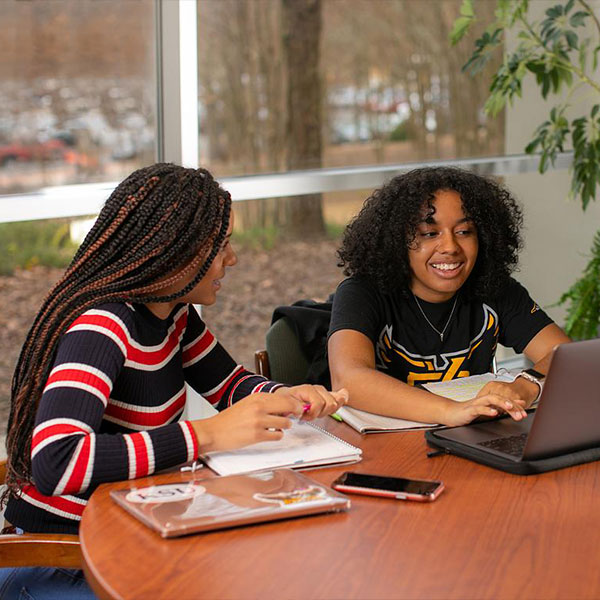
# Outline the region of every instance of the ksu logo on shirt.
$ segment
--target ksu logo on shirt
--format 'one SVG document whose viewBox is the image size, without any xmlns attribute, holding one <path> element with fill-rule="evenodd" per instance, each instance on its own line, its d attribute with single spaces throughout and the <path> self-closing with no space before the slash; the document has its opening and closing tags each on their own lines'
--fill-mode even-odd
<svg viewBox="0 0 600 600">
<path fill-rule="evenodd" d="M 423 355 L 409 350 L 404 346 L 393 339 L 393 329 L 392 325 L 386 325 L 381 331 L 376 348 L 376 361 L 378 369 L 389 371 L 391 375 L 413 386 L 429 382 L 446 381 L 471 375 L 470 365 L 476 362 L 480 363 L 486 357 L 493 356 L 498 341 L 499 329 L 499 320 L 496 312 L 486 304 L 482 304 L 482 326 L 476 336 L 462 349 L 439 354 Z M 477 353 L 484 353 L 480 357 Z"/>
<path fill-rule="evenodd" d="M 539 305 L 535 302 L 534 302 L 532 307 L 530 311 L 531 314 L 533 314 L 539 310 L 541 310 L 540 309 Z"/>
</svg>

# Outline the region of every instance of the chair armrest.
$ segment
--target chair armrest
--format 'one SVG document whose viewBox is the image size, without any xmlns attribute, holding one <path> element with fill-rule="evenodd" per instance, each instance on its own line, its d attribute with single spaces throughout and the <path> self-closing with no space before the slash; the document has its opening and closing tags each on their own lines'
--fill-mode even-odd
<svg viewBox="0 0 600 600">
<path fill-rule="evenodd" d="M 255 367 L 256 373 L 270 379 L 271 375 L 270 372 L 270 368 L 268 354 L 266 350 L 257 350 L 255 353 Z"/>
<path fill-rule="evenodd" d="M 4 567 L 41 566 L 45 567 L 82 568 L 82 560 L 78 535 L 54 534 L 27 534 L 17 535 L 9 534 L 0 536 L 0 564 Z"/>
</svg>

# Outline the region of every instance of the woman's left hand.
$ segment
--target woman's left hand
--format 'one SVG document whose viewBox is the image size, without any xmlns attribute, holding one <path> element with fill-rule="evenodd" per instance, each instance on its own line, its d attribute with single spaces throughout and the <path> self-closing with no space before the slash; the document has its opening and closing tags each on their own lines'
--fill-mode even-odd
<svg viewBox="0 0 600 600">
<path fill-rule="evenodd" d="M 492 395 L 509 402 L 516 408 L 524 410 L 530 407 L 533 402 L 538 398 L 539 388 L 535 383 L 526 380 L 523 378 L 519 377 L 510 383 L 494 381 L 488 383 L 478 392 L 477 397 Z"/>
<path fill-rule="evenodd" d="M 304 384 L 302 385 L 287 387 L 283 387 L 276 390 L 275 394 L 288 395 L 300 400 L 306 405 L 310 406 L 303 415 L 302 418 L 306 420 L 311 420 L 329 415 L 335 412 L 348 402 L 348 392 L 344 389 L 330 392 L 321 385 L 314 385 Z"/>
</svg>

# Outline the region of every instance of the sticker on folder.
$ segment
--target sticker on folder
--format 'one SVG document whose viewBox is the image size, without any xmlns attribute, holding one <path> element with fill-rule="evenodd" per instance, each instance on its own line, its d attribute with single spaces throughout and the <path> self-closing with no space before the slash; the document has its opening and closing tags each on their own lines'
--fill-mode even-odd
<svg viewBox="0 0 600 600">
<path fill-rule="evenodd" d="M 291 491 L 269 494 L 258 493 L 254 494 L 254 498 L 259 501 L 276 504 L 283 506 L 288 506 L 321 501 L 327 497 L 327 493 L 323 488 L 316 486 L 309 486 L 308 488 L 300 489 L 296 489 Z"/>
<path fill-rule="evenodd" d="M 126 497 L 127 501 L 135 503 L 160 503 L 175 502 L 183 500 L 191 499 L 206 492 L 206 488 L 200 485 L 183 483 L 185 484 L 168 484 L 148 487 L 139 489 L 135 489 L 129 492 Z"/>
</svg>

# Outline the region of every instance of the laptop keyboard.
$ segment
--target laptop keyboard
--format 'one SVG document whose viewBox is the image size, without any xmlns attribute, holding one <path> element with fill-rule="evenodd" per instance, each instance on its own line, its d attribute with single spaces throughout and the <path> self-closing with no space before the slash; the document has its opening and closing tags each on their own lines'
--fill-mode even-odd
<svg viewBox="0 0 600 600">
<path fill-rule="evenodd" d="M 477 443 L 479 445 L 508 454 L 513 456 L 520 457 L 523 451 L 528 437 L 528 433 L 522 433 L 522 434 L 506 437 L 493 439 Z"/>
</svg>

